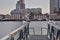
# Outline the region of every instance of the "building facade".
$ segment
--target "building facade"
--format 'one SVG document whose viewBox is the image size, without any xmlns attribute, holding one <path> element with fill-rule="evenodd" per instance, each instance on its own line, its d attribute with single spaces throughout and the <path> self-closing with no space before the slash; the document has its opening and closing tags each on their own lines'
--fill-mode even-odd
<svg viewBox="0 0 60 40">
<path fill-rule="evenodd" d="M 23 0 L 19 0 L 20 2 L 20 7 L 21 9 L 25 9 L 25 1 Z"/>
<path fill-rule="evenodd" d="M 25 4 L 24 0 L 19 0 L 18 2 L 17 0 L 16 7 L 17 10 L 24 9 L 25 9 Z"/>
<path fill-rule="evenodd" d="M 0 20 L 5 19 L 5 15 L 1 14 L 0 15 Z"/>
<path fill-rule="evenodd" d="M 11 15 L 11 19 L 14 20 L 20 20 L 20 14 L 14 13 L 12 14 Z"/>
<path fill-rule="evenodd" d="M 60 10 L 60 0 L 50 0 L 50 14 L 58 14 Z"/>
<path fill-rule="evenodd" d="M 11 19 L 11 15 L 9 14 L 7 14 L 3 17 L 6 17 L 3 19 L 7 20 L 10 20 Z"/>
</svg>

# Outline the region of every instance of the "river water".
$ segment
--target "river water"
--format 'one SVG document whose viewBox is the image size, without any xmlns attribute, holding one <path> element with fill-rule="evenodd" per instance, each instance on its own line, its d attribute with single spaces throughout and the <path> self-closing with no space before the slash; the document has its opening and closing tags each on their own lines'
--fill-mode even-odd
<svg viewBox="0 0 60 40">
<path fill-rule="evenodd" d="M 21 26 L 22 26 L 22 22 L 18 21 L 0 21 L 0 38 L 1 38 L 7 35 L 8 34 Z"/>
</svg>

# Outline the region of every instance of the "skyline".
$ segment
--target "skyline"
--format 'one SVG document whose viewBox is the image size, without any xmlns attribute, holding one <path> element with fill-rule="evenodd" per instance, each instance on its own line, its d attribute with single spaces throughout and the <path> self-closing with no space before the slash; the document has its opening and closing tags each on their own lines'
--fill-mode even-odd
<svg viewBox="0 0 60 40">
<path fill-rule="evenodd" d="M 49 13 L 49 7 L 50 3 L 49 5 L 49 0 L 43 1 L 45 0 L 25 0 L 26 9 L 27 8 L 42 8 L 43 13 L 47 13 L 45 12 Z M 12 11 L 11 10 L 15 9 L 16 5 L 16 4 L 18 0 L 0 0 L 0 14 L 8 14 Z"/>
</svg>

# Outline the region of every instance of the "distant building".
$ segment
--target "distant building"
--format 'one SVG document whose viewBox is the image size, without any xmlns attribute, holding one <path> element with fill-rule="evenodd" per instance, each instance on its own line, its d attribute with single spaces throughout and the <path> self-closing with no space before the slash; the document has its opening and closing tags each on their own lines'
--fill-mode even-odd
<svg viewBox="0 0 60 40">
<path fill-rule="evenodd" d="M 35 14 L 31 13 L 29 18 L 31 19 L 29 20 L 42 20 L 42 14 Z"/>
<path fill-rule="evenodd" d="M 25 4 L 24 0 L 19 0 L 18 2 L 17 0 L 16 6 L 16 10 L 25 9 Z"/>
<path fill-rule="evenodd" d="M 31 13 L 29 18 L 32 20 L 45 20 L 49 19 L 49 13 L 48 15 L 44 14 L 35 14 Z"/>
<path fill-rule="evenodd" d="M 14 13 L 12 14 L 11 15 L 11 19 L 14 20 L 20 20 L 20 14 Z"/>
<path fill-rule="evenodd" d="M 50 15 L 52 14 L 48 15 L 51 17 L 48 19 L 55 19 L 53 20 L 58 19 L 60 20 L 60 15 L 54 14 L 56 15 Z"/>
<path fill-rule="evenodd" d="M 26 19 L 26 16 L 31 12 L 27 9 L 20 9 L 20 11 L 18 10 L 11 11 L 11 15 L 15 16 L 16 20 L 18 18 L 16 18 L 17 16 L 20 20 L 25 19 Z"/>
<path fill-rule="evenodd" d="M 20 12 L 20 18 L 23 19 L 29 19 L 30 9 L 22 9 L 20 10 L 21 14 Z"/>
<path fill-rule="evenodd" d="M 30 18 L 29 16 L 30 20 L 41 20 L 40 15 L 41 17 L 42 11 L 42 9 L 40 8 L 31 8 L 30 11 Z"/>
<path fill-rule="evenodd" d="M 0 20 L 5 19 L 5 15 L 1 14 L 0 15 Z"/>
<path fill-rule="evenodd" d="M 8 14 L 4 16 L 5 18 L 5 20 L 7 20 L 11 19 L 11 15 L 9 14 Z"/>
<path fill-rule="evenodd" d="M 23 10 L 25 9 L 25 4 L 24 0 L 21 0 L 17 1 L 16 5 L 16 9 L 12 10 L 11 13 L 11 19 L 20 19 L 18 20 L 22 19 L 22 17 L 21 13 L 23 12 L 24 14 Z"/>
<path fill-rule="evenodd" d="M 21 0 L 17 1 L 16 5 L 16 9 L 12 10 L 11 13 L 12 14 L 16 13 L 20 13 L 21 8 L 22 9 L 25 9 L 25 5 L 24 0 Z"/>
<path fill-rule="evenodd" d="M 16 6 L 16 10 L 20 10 L 21 9 L 20 6 L 20 1 L 17 1 Z"/>
<path fill-rule="evenodd" d="M 50 12 L 49 19 L 60 19 L 60 0 L 50 0 Z"/>
<path fill-rule="evenodd" d="M 20 2 L 20 9 L 25 9 L 25 1 L 23 0 L 19 0 Z"/>
<path fill-rule="evenodd" d="M 17 1 L 16 5 L 16 9 L 12 10 L 11 13 L 11 18 L 14 19 L 12 18 L 16 19 L 14 18 L 18 19 L 19 18 L 21 20 L 26 19 L 30 19 L 28 18 L 33 19 L 39 19 L 41 17 L 39 17 L 42 12 L 42 9 L 40 8 L 30 8 L 32 9 L 28 8 L 25 9 L 25 4 L 24 0 L 20 0 L 18 1 Z M 34 14 L 35 15 L 30 15 L 30 14 Z M 37 15 L 37 16 L 36 17 L 36 15 Z M 31 18 L 31 16 L 32 16 L 32 17 Z M 34 16 L 34 17 L 33 18 L 33 16 Z"/>
<path fill-rule="evenodd" d="M 11 14 L 20 14 L 20 19 L 22 20 L 22 19 L 29 19 L 29 16 L 34 16 L 29 14 L 34 14 L 35 16 L 32 18 L 35 19 L 35 16 L 36 16 L 36 18 L 40 19 L 38 17 L 38 15 L 42 14 L 42 9 L 41 8 L 31 8 L 31 9 L 27 8 L 26 9 L 20 9 L 20 11 L 19 10 L 15 10 L 11 12 Z M 31 19 L 32 17 L 30 17 Z M 37 16 L 36 15 L 37 15 Z"/>
<path fill-rule="evenodd" d="M 56 14 L 60 13 L 60 0 L 50 0 L 50 14 Z"/>
</svg>

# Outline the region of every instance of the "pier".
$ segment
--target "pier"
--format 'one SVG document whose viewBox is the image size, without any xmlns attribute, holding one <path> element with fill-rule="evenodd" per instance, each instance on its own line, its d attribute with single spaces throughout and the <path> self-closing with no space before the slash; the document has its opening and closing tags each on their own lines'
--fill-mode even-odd
<svg viewBox="0 0 60 40">
<path fill-rule="evenodd" d="M 52 22 L 48 22 L 47 24 L 47 28 L 45 27 L 41 27 L 39 31 L 41 32 L 40 36 L 39 34 L 36 34 L 36 32 L 34 28 L 35 27 L 31 27 L 28 25 L 31 25 L 30 22 L 28 22 L 24 24 L 19 27 L 5 36 L 0 39 L 1 40 L 55 40 L 53 39 L 58 40 L 60 40 L 60 35 L 59 37 L 60 33 L 60 27 L 59 26 L 55 27 L 57 26 Z M 30 34 L 30 30 L 32 29 L 33 30 L 33 34 Z M 46 32 L 47 34 L 42 33 L 44 32 L 44 30 L 48 31 Z M 56 32 L 58 34 L 53 34 Z M 57 27 L 58 27 L 58 28 L 57 29 Z M 58 31 L 55 31 L 56 30 Z"/>
</svg>

